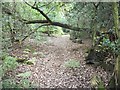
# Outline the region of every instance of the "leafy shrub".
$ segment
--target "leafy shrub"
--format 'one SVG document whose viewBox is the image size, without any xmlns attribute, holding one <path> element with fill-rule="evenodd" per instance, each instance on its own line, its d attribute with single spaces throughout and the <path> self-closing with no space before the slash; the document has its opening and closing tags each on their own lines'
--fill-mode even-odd
<svg viewBox="0 0 120 90">
<path fill-rule="evenodd" d="M 21 73 L 17 75 L 17 77 L 21 77 L 21 79 L 18 87 L 19 87 L 22 88 L 20 87 L 25 88 L 29 88 L 30 86 L 30 81 L 27 79 L 30 75 L 31 77 L 31 72 L 29 71 L 27 72 Z"/>
<path fill-rule="evenodd" d="M 6 75 L 6 73 L 11 70 L 13 71 L 13 69 L 15 69 L 17 67 L 18 63 L 16 62 L 16 58 L 6 55 L 6 57 L 4 54 L 3 65 L 0 66 L 0 75 L 2 78 L 2 87 L 3 89 L 8 88 L 17 88 L 15 89 L 20 88 L 29 88 L 30 86 L 30 82 L 27 78 L 31 75 L 31 72 L 27 72 L 16 75 L 16 77 L 21 77 L 21 81 L 20 79 L 19 84 L 16 80 L 15 78 L 14 80 L 14 76 L 11 76 L 6 78 L 7 73 Z"/>
<path fill-rule="evenodd" d="M 64 33 L 61 27 L 56 27 L 58 28 L 54 29 L 54 33 L 53 34 L 61 35 L 65 34 Z"/>
<path fill-rule="evenodd" d="M 14 79 L 5 79 L 3 80 L 2 81 L 2 87 L 5 88 L 16 88 L 17 86 Z"/>
<path fill-rule="evenodd" d="M 12 80 L 12 76 L 10 79 L 6 79 L 2 80 L 2 84 L 3 88 L 29 88 L 30 86 L 30 81 L 26 78 L 29 77 L 31 74 L 31 72 L 24 72 L 26 73 L 21 73 L 17 75 L 17 77 L 21 77 L 20 81 L 19 82 L 19 83 L 15 81 L 17 80 L 13 79 Z"/>
<path fill-rule="evenodd" d="M 118 55 L 120 52 L 120 39 L 116 40 L 117 41 L 112 42 L 108 39 L 107 38 L 103 38 L 99 45 L 97 46 L 99 46 L 98 50 L 105 51 L 109 51 L 111 53 Z"/>
<path fill-rule="evenodd" d="M 33 38 L 34 39 L 35 39 L 34 43 L 35 42 L 38 44 L 42 42 L 47 41 L 47 38 L 44 36 L 41 35 L 43 34 L 39 31 L 38 31 L 34 33 Z"/>
<path fill-rule="evenodd" d="M 119 38 L 116 42 L 112 42 L 108 41 L 110 42 L 105 45 L 108 47 L 108 49 L 112 51 L 113 53 L 118 54 L 120 53 L 120 40 Z"/>
<path fill-rule="evenodd" d="M 72 59 L 68 60 L 66 63 L 65 61 L 65 66 L 71 68 L 76 68 L 80 66 L 80 65 L 79 61 Z"/>
<path fill-rule="evenodd" d="M 2 67 L 4 71 L 8 70 L 6 71 L 12 70 L 16 68 L 18 64 L 16 61 L 16 58 L 10 56 L 6 56 L 4 60 L 3 61 L 3 67 Z"/>
<path fill-rule="evenodd" d="M 0 76 L 4 77 L 1 79 L 3 79 L 2 82 L 2 87 L 5 88 L 15 88 L 16 86 L 14 79 L 10 78 L 7 78 L 3 76 L 6 75 L 7 72 L 16 68 L 18 64 L 16 61 L 16 58 L 9 56 L 7 56 L 9 55 L 5 53 L 2 57 L 3 61 L 3 63 L 1 67 L 0 66 L 0 70 L 2 74 Z"/>
</svg>

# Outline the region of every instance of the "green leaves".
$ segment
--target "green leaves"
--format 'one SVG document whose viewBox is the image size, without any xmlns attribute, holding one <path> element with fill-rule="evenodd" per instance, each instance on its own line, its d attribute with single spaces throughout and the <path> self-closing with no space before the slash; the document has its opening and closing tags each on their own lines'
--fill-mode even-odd
<svg viewBox="0 0 120 90">
<path fill-rule="evenodd" d="M 102 42 L 103 46 L 109 46 L 111 42 L 110 41 L 109 39 L 103 38 L 103 44 Z"/>
<path fill-rule="evenodd" d="M 66 63 L 65 61 L 65 66 L 71 68 L 76 68 L 80 66 L 80 65 L 79 61 L 72 59 L 68 60 Z"/>
<path fill-rule="evenodd" d="M 93 87 L 97 87 L 97 90 L 106 90 L 103 82 L 99 76 L 95 75 L 94 75 L 91 80 L 91 84 Z"/>
<path fill-rule="evenodd" d="M 26 78 L 29 77 L 31 74 L 31 72 L 24 72 L 26 73 L 21 73 L 17 75 L 17 77 L 21 77 L 21 81 L 20 79 L 19 83 L 15 81 L 17 80 L 10 78 L 11 79 L 6 79 L 2 80 L 2 84 L 3 88 L 16 88 L 16 90 L 19 90 L 19 88 L 29 88 L 30 86 L 30 81 Z"/>
<path fill-rule="evenodd" d="M 25 78 L 30 76 L 31 74 L 30 70 L 29 72 L 21 73 L 16 76 L 21 77 Z"/>
<path fill-rule="evenodd" d="M 23 87 L 28 88 L 30 87 L 30 82 L 27 78 L 31 76 L 31 71 L 29 71 L 27 72 L 21 73 L 16 76 L 18 77 L 22 77 L 22 79 L 21 79 L 19 87 Z"/>
<path fill-rule="evenodd" d="M 17 90 L 17 88 L 28 88 L 30 87 L 30 81 L 27 79 L 31 74 L 30 70 L 29 72 L 21 73 L 15 76 L 20 77 L 21 77 L 21 81 L 20 79 L 19 84 L 16 80 L 15 78 L 14 80 L 14 76 L 7 77 L 7 78 L 2 76 L 6 75 L 4 76 L 6 76 L 7 71 L 8 71 L 12 70 L 13 72 L 13 68 L 14 70 L 17 66 L 19 64 L 15 61 L 18 59 L 11 56 L 5 55 L 4 54 L 3 61 L 3 65 L 0 66 L 0 77 L 3 77 L 2 83 L 2 87 L 5 88 L 16 88 L 16 89 Z"/>
<path fill-rule="evenodd" d="M 107 51 L 106 50 L 110 52 L 111 53 L 117 54 L 117 56 L 120 52 L 120 40 L 119 39 L 114 42 L 110 41 L 108 38 L 104 37 L 101 41 L 99 45 L 98 44 L 99 48 L 98 49 L 103 51 Z"/>
<path fill-rule="evenodd" d="M 2 80 L 2 84 L 3 88 L 16 88 L 17 85 L 16 84 L 14 79 L 4 79 L 6 80 Z"/>
<path fill-rule="evenodd" d="M 16 61 L 16 58 L 10 56 L 6 56 L 4 60 L 3 61 L 3 69 L 4 71 L 8 70 L 12 70 L 16 68 L 18 64 Z"/>
</svg>

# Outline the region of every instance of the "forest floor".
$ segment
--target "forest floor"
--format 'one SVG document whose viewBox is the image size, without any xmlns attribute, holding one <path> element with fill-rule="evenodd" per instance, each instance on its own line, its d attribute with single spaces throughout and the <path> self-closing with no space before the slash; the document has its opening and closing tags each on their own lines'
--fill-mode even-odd
<svg viewBox="0 0 120 90">
<path fill-rule="evenodd" d="M 17 69 L 16 68 L 15 73 L 19 73 L 24 72 L 31 71 L 32 74 L 31 75 L 28 79 L 37 86 L 41 88 L 90 88 L 91 86 L 91 82 L 90 84 L 91 78 L 95 75 L 99 75 L 105 84 L 107 85 L 107 83 L 110 78 L 110 73 L 105 71 L 105 70 L 100 67 L 98 67 L 96 68 L 91 65 L 86 65 L 84 60 L 85 60 L 86 53 L 85 53 L 88 48 L 90 48 L 91 44 L 89 39 L 87 39 L 83 40 L 83 44 L 74 43 L 70 40 L 68 35 L 62 35 L 64 36 L 51 37 L 47 37 L 47 41 L 44 43 L 37 43 L 32 39 L 26 41 L 26 43 L 24 43 L 24 47 L 20 48 L 17 48 L 13 50 L 12 55 L 20 57 L 23 56 L 23 57 L 27 56 L 29 59 L 31 58 L 36 60 L 34 64 L 33 65 L 29 65 L 23 64 L 19 65 Z M 72 59 L 76 60 L 80 62 L 80 66 L 77 68 L 72 69 L 68 67 L 65 66 L 65 62 L 66 62 L 71 59 Z M 25 54 L 24 50 L 26 46 L 27 49 L 29 46 L 29 50 L 31 48 L 33 49 L 28 53 Z M 35 52 L 32 52 L 33 51 Z"/>
</svg>

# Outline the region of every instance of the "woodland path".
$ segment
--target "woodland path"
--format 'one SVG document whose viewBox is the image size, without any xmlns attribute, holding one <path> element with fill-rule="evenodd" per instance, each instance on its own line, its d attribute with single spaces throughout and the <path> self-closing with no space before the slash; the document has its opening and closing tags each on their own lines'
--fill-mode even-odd
<svg viewBox="0 0 120 90">
<path fill-rule="evenodd" d="M 74 43 L 70 40 L 68 35 L 62 35 L 64 36 L 52 37 L 47 37 L 47 41 L 46 43 L 38 44 L 37 43 L 35 44 L 34 40 L 29 40 L 29 42 L 27 40 L 27 46 L 29 44 L 34 50 L 36 52 L 41 52 L 33 56 L 33 53 L 29 53 L 28 56 L 30 58 L 36 57 L 36 61 L 34 65 L 25 65 L 23 64 L 18 67 L 16 71 L 16 72 L 20 72 L 31 71 L 32 73 L 32 74 L 29 78 L 29 80 L 32 82 L 30 83 L 35 83 L 38 87 L 43 88 L 89 88 L 91 87 L 90 83 L 91 77 L 95 75 L 96 74 L 102 77 L 102 79 L 106 84 L 110 77 L 110 75 L 101 68 L 94 68 L 94 67 L 90 65 L 86 65 L 84 59 L 85 61 L 85 53 L 86 49 L 90 47 L 90 41 L 86 39 L 86 40 L 82 41 L 85 43 L 83 44 Z M 74 59 L 79 61 L 80 62 L 80 66 L 79 68 L 71 69 L 65 66 L 65 62 L 71 59 Z M 22 56 L 23 54 L 23 49 L 17 49 L 12 52 L 12 54 L 14 54 L 16 56 Z"/>
</svg>

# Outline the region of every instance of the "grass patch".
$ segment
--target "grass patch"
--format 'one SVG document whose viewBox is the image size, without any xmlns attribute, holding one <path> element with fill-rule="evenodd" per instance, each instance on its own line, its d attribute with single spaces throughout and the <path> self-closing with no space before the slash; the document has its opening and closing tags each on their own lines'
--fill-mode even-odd
<svg viewBox="0 0 120 90">
<path fill-rule="evenodd" d="M 71 59 L 65 62 L 65 66 L 69 68 L 76 68 L 80 67 L 80 62 L 74 59 Z"/>
</svg>

